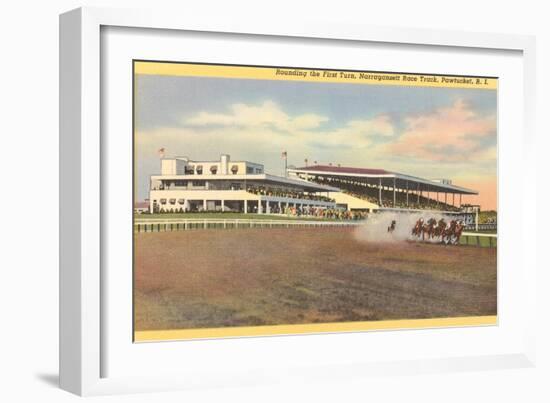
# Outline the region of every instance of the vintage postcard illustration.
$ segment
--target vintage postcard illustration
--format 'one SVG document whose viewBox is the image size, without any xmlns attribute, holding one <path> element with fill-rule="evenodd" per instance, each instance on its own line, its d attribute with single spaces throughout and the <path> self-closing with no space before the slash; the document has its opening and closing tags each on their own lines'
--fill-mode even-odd
<svg viewBox="0 0 550 403">
<path fill-rule="evenodd" d="M 362 71 L 341 71 L 318 68 L 225 65 L 135 60 L 134 65 L 134 168 L 133 271 L 134 341 L 145 341 L 453 326 L 497 324 L 497 78 Z"/>
</svg>

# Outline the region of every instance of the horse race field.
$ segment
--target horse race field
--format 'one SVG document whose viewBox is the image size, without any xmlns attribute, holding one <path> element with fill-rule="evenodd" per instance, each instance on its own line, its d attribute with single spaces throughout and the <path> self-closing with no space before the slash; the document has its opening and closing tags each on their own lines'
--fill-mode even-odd
<svg viewBox="0 0 550 403">
<path fill-rule="evenodd" d="M 409 242 L 369 242 L 357 240 L 352 227 L 329 227 L 325 228 L 258 228 L 227 230 L 206 229 L 190 231 L 135 233 L 134 302 L 135 330 L 157 330 L 338 322 L 496 315 L 497 303 L 497 278 L 496 249 L 471 246 L 450 246 Z"/>
</svg>

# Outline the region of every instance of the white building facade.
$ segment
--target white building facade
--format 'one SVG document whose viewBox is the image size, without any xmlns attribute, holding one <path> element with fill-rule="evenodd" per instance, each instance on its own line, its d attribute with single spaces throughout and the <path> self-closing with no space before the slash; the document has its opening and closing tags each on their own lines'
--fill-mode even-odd
<svg viewBox="0 0 550 403">
<path fill-rule="evenodd" d="M 224 153 L 218 161 L 193 161 L 186 157 L 165 158 L 161 160 L 161 174 L 151 176 L 149 200 L 151 213 L 168 212 L 234 212 L 267 214 L 284 213 L 289 207 L 300 210 L 313 209 L 328 209 L 337 207 L 335 201 L 329 196 L 331 192 L 336 192 L 340 189 L 298 179 L 293 179 L 266 174 L 263 165 L 246 161 L 231 161 L 230 156 Z"/>
</svg>

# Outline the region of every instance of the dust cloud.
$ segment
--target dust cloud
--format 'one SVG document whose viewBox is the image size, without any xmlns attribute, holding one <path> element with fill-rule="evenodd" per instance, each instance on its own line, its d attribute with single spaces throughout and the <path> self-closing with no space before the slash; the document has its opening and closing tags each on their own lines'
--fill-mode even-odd
<svg viewBox="0 0 550 403">
<path fill-rule="evenodd" d="M 426 223 L 431 217 L 439 221 L 442 217 L 447 223 L 452 218 L 444 214 L 430 211 L 425 213 L 419 213 L 383 212 L 370 214 L 365 223 L 357 227 L 355 231 L 355 238 L 360 241 L 373 242 L 394 242 L 412 240 L 420 240 L 411 234 L 416 222 L 422 217 Z M 388 232 L 388 228 L 394 219 L 396 222 L 395 228 L 393 232 Z M 439 242 L 435 238 L 432 242 Z"/>
</svg>

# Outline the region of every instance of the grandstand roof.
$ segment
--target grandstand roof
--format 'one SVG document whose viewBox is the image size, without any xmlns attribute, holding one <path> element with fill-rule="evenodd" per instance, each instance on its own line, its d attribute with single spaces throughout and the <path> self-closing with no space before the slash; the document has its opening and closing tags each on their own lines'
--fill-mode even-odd
<svg viewBox="0 0 550 403">
<path fill-rule="evenodd" d="M 382 180 L 383 186 L 393 186 L 394 178 L 397 188 L 405 189 L 408 185 L 409 190 L 415 190 L 418 186 L 422 191 L 473 195 L 478 195 L 477 191 L 454 185 L 437 181 L 380 169 L 361 168 L 326 165 L 316 165 L 304 167 L 294 168 L 289 168 L 288 172 L 297 174 L 302 173 L 315 174 L 319 176 L 332 177 L 363 178 L 367 181 L 370 179 L 375 179 Z"/>
<path fill-rule="evenodd" d="M 200 175 L 152 175 L 150 179 L 163 180 L 194 180 L 192 181 L 203 180 L 212 182 L 215 181 L 233 181 L 244 180 L 265 182 L 271 184 L 292 186 L 303 190 L 307 192 L 331 192 L 338 191 L 341 190 L 335 187 L 311 182 L 296 178 L 283 177 L 262 173 L 264 174 L 211 175 L 206 174 Z"/>
<path fill-rule="evenodd" d="M 313 170 L 323 172 L 347 173 L 354 174 L 377 175 L 383 175 L 392 173 L 382 169 L 361 168 L 347 167 L 332 166 L 318 165 L 314 165 L 316 166 L 311 166 L 299 168 L 296 168 L 296 170 L 305 170 L 309 171 Z"/>
</svg>

